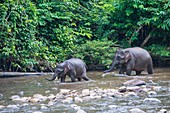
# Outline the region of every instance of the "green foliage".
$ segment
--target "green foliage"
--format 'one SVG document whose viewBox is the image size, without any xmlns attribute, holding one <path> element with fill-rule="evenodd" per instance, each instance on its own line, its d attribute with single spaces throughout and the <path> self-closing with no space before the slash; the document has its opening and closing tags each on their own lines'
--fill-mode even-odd
<svg viewBox="0 0 170 113">
<path fill-rule="evenodd" d="M 1 60 L 0 69 L 4 71 L 30 71 L 51 69 L 57 62 L 61 62 L 71 57 L 72 56 L 79 57 L 85 60 L 90 67 L 101 66 L 105 66 L 110 64 L 115 48 L 108 48 L 116 42 L 123 47 L 140 46 L 140 45 L 149 46 L 149 50 L 157 55 L 164 57 L 169 55 L 169 52 L 165 50 L 166 46 L 161 45 L 165 45 L 169 46 L 170 38 L 169 39 L 170 33 L 170 1 L 168 0 L 107 0 L 103 1 L 99 0 L 23 0 L 4 0 L 0 2 L 0 62 Z"/>
<path fill-rule="evenodd" d="M 162 57 L 166 58 L 164 57 L 170 58 L 170 51 L 166 49 L 168 48 L 165 46 L 157 45 L 153 44 L 147 48 L 150 52 L 151 51 L 154 56 Z"/>
<path fill-rule="evenodd" d="M 100 68 L 101 69 L 105 69 L 103 68 L 107 65 L 108 66 L 111 64 L 116 48 L 113 47 L 113 45 L 116 44 L 110 41 L 104 40 L 96 40 L 92 41 L 88 41 L 84 44 L 80 45 L 76 45 L 78 46 L 74 49 L 73 57 L 81 58 L 82 59 L 86 62 L 87 66 L 91 69 L 96 69 Z"/>
</svg>

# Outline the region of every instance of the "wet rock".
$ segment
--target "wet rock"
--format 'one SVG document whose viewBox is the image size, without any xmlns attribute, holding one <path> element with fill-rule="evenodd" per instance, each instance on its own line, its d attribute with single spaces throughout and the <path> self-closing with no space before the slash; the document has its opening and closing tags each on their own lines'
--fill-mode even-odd
<svg viewBox="0 0 170 113">
<path fill-rule="evenodd" d="M 58 88 L 54 87 L 52 88 L 50 89 L 52 90 L 58 90 Z M 62 90 L 62 89 L 61 88 L 61 90 Z"/>
<path fill-rule="evenodd" d="M 130 86 L 132 87 L 127 87 L 126 90 L 128 91 L 132 91 L 136 92 L 141 91 L 141 87 L 137 86 Z"/>
<path fill-rule="evenodd" d="M 158 94 L 154 91 L 150 91 L 148 92 L 147 93 L 148 97 L 153 97 L 157 95 Z"/>
<path fill-rule="evenodd" d="M 17 110 L 16 109 L 18 110 L 19 109 L 18 105 L 8 105 L 7 108 L 13 109 Z"/>
<path fill-rule="evenodd" d="M 67 98 L 61 102 L 65 103 L 72 103 L 73 102 L 73 98 L 71 97 L 69 97 Z"/>
<path fill-rule="evenodd" d="M 0 109 L 2 109 L 6 106 L 1 105 L 0 104 Z"/>
<path fill-rule="evenodd" d="M 41 110 L 45 111 L 49 110 L 47 109 L 49 108 L 43 105 L 41 106 Z"/>
<path fill-rule="evenodd" d="M 31 112 L 34 113 L 44 113 L 40 111 L 34 111 L 36 112 Z"/>
<path fill-rule="evenodd" d="M 51 100 L 53 100 L 57 97 L 53 94 L 50 94 L 47 98 Z"/>
<path fill-rule="evenodd" d="M 79 106 L 75 104 L 71 104 L 70 106 L 72 106 L 70 107 L 76 110 L 80 109 L 80 106 Z"/>
<path fill-rule="evenodd" d="M 20 91 L 18 94 L 21 96 L 25 95 L 24 94 L 24 91 Z"/>
<path fill-rule="evenodd" d="M 35 94 L 34 93 L 33 98 L 37 99 L 36 98 L 40 101 L 39 102 L 45 101 L 49 98 L 46 96 L 44 96 L 40 94 Z"/>
<path fill-rule="evenodd" d="M 51 90 L 49 90 L 45 91 L 46 94 L 51 92 L 49 91 Z"/>
<path fill-rule="evenodd" d="M 157 112 L 159 113 L 167 113 L 167 110 L 165 109 L 161 109 L 161 110 Z"/>
<path fill-rule="evenodd" d="M 148 104 L 158 104 L 162 102 L 158 99 L 156 98 L 155 98 L 145 98 L 143 101 L 143 103 Z"/>
<path fill-rule="evenodd" d="M 66 89 L 60 89 L 60 94 L 66 95 L 70 93 L 70 90 Z"/>
<path fill-rule="evenodd" d="M 50 106 L 54 105 L 54 101 L 49 101 L 48 104 L 48 106 Z"/>
<path fill-rule="evenodd" d="M 13 99 L 13 101 L 17 101 L 25 103 L 23 102 L 30 102 L 28 101 L 32 98 L 30 97 L 23 97 L 19 98 Z"/>
<path fill-rule="evenodd" d="M 132 80 L 127 81 L 122 84 L 125 86 L 137 86 L 146 85 L 145 81 L 136 79 L 132 79 Z"/>
<path fill-rule="evenodd" d="M 155 91 L 161 91 L 162 87 L 160 86 L 154 86 L 151 88 Z"/>
<path fill-rule="evenodd" d="M 32 98 L 28 101 L 30 102 L 35 103 L 37 103 L 41 101 L 37 98 Z"/>
<path fill-rule="evenodd" d="M 125 86 L 123 86 L 119 88 L 119 92 L 123 93 L 127 91 L 127 87 Z"/>
<path fill-rule="evenodd" d="M 111 109 L 118 109 L 120 107 L 116 105 L 109 105 L 108 107 Z"/>
<path fill-rule="evenodd" d="M 77 109 L 79 110 L 75 113 L 87 113 L 83 110 L 81 109 Z"/>
<path fill-rule="evenodd" d="M 125 97 L 130 98 L 137 98 L 138 97 L 136 93 L 134 92 L 129 92 L 125 94 Z"/>
<path fill-rule="evenodd" d="M 91 96 L 85 96 L 84 98 L 83 96 L 83 101 L 87 101 L 95 99 L 95 97 Z"/>
<path fill-rule="evenodd" d="M 146 113 L 144 111 L 138 108 L 132 108 L 134 109 L 130 109 L 130 113 Z"/>
<path fill-rule="evenodd" d="M 82 96 L 84 97 L 85 96 L 89 96 L 90 94 L 90 90 L 89 89 L 85 89 L 83 90 L 82 91 Z"/>
<path fill-rule="evenodd" d="M 74 100 L 76 103 L 83 102 L 83 99 L 79 97 L 75 97 Z"/>
<path fill-rule="evenodd" d="M 13 95 L 13 97 L 12 95 L 10 99 L 15 100 L 20 98 L 20 96 L 18 95 Z"/>
</svg>

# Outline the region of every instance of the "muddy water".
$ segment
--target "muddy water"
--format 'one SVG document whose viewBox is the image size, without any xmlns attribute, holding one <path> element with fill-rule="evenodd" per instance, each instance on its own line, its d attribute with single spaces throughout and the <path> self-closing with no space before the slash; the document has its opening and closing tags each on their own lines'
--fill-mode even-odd
<svg viewBox="0 0 170 113">
<path fill-rule="evenodd" d="M 23 77 L 5 78 L 0 78 L 0 106 L 4 106 L 6 106 L 2 108 L 0 107 L 0 112 L 6 113 L 17 112 L 22 112 L 31 113 L 36 111 L 40 111 L 44 113 L 61 113 L 65 112 L 74 113 L 77 111 L 71 107 L 70 106 L 75 104 L 76 103 L 58 103 L 54 105 L 49 106 L 46 102 L 40 103 L 29 103 L 29 102 L 23 106 L 21 106 L 25 103 L 15 102 L 10 99 L 12 95 L 18 95 L 22 97 L 31 97 L 35 94 L 49 95 L 52 94 L 56 95 L 60 90 L 61 89 L 68 89 L 75 90 L 79 92 L 80 92 L 84 89 L 89 89 L 91 90 L 96 88 L 109 89 L 109 88 L 114 89 L 112 88 L 117 89 L 123 85 L 121 84 L 130 79 L 137 78 L 143 80 L 147 82 L 150 80 L 154 81 L 157 85 L 162 87 L 161 89 L 156 96 L 162 103 L 157 105 L 147 105 L 141 104 L 144 98 L 148 97 L 146 96 L 141 96 L 137 98 L 107 98 L 88 101 L 77 103 L 76 104 L 77 105 L 81 107 L 81 109 L 82 109 L 88 113 L 115 113 L 117 112 L 128 113 L 128 110 L 135 107 L 139 108 L 149 113 L 155 113 L 161 109 L 165 109 L 170 111 L 170 68 L 158 68 L 160 69 L 155 69 L 155 73 L 153 75 L 149 75 L 143 74 L 139 76 L 134 76 L 116 77 L 112 75 L 108 75 L 104 77 L 102 77 L 103 72 L 88 72 L 87 75 L 90 78 L 95 81 L 85 82 L 86 81 L 81 82 L 71 83 L 69 78 L 67 78 L 67 83 L 59 83 L 57 80 L 52 82 L 45 80 L 46 77 L 51 77 L 51 75 L 43 76 L 27 76 Z M 16 105 L 19 107 L 15 109 L 11 108 L 11 109 L 7 107 L 9 105 Z M 108 106 L 111 105 L 115 105 L 120 107 L 113 108 L 109 108 Z M 42 109 L 42 105 L 47 106 L 48 106 L 46 109 Z"/>
</svg>

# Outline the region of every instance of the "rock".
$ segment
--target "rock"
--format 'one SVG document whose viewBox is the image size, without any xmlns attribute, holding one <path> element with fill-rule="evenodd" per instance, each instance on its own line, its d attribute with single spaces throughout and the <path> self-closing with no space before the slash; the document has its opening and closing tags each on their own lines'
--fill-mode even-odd
<svg viewBox="0 0 170 113">
<path fill-rule="evenodd" d="M 83 102 L 83 99 L 79 97 L 75 97 L 74 100 L 76 103 L 81 102 Z"/>
<path fill-rule="evenodd" d="M 79 106 L 75 104 L 71 104 L 70 106 L 74 109 L 76 110 L 80 109 L 80 106 Z"/>
<path fill-rule="evenodd" d="M 90 94 L 90 93 L 89 89 L 85 89 L 83 90 L 82 91 L 82 96 L 84 97 L 85 96 L 89 96 Z"/>
<path fill-rule="evenodd" d="M 16 105 L 8 105 L 7 108 L 16 109 L 18 110 L 20 108 Z"/>
<path fill-rule="evenodd" d="M 42 107 L 41 105 L 41 110 L 45 111 L 48 110 L 48 107 L 47 107 L 43 105 Z"/>
<path fill-rule="evenodd" d="M 145 98 L 143 101 L 143 103 L 148 104 L 158 104 L 162 102 L 158 99 L 156 98 L 155 98 Z"/>
<path fill-rule="evenodd" d="M 20 96 L 18 95 L 13 95 L 13 97 L 12 95 L 10 99 L 15 100 L 20 98 Z"/>
<path fill-rule="evenodd" d="M 127 88 L 124 86 L 123 86 L 119 88 L 119 92 L 123 93 L 127 91 Z"/>
<path fill-rule="evenodd" d="M 48 106 L 50 106 L 54 105 L 54 101 L 49 101 L 48 104 Z"/>
<path fill-rule="evenodd" d="M 32 98 L 30 97 L 23 97 L 19 98 L 13 99 L 13 101 L 17 101 L 25 103 L 23 102 L 30 102 L 28 101 Z"/>
<path fill-rule="evenodd" d="M 24 91 L 20 91 L 18 94 L 21 96 L 25 95 L 24 94 Z"/>
<path fill-rule="evenodd" d="M 44 113 L 40 111 L 34 111 L 36 112 L 31 112 L 34 113 Z"/>
<path fill-rule="evenodd" d="M 118 109 L 118 106 L 116 105 L 109 105 L 108 107 L 111 109 Z"/>
<path fill-rule="evenodd" d="M 134 109 L 130 109 L 130 113 L 146 113 L 144 111 L 138 108 L 132 108 Z"/>
<path fill-rule="evenodd" d="M 1 105 L 0 104 L 0 109 L 2 109 L 6 106 Z"/>
<path fill-rule="evenodd" d="M 136 93 L 134 92 L 129 92 L 125 94 L 125 97 L 132 98 L 130 97 L 134 98 L 137 98 L 138 97 Z"/>
<path fill-rule="evenodd" d="M 75 113 L 87 113 L 83 110 L 81 109 L 77 109 L 79 110 Z"/>
<path fill-rule="evenodd" d="M 167 110 L 165 109 L 161 109 L 161 110 L 157 112 L 159 113 L 167 113 Z"/>
<path fill-rule="evenodd" d="M 67 97 L 66 99 L 61 102 L 66 103 L 72 103 L 73 102 L 73 98 L 71 97 Z"/>
<path fill-rule="evenodd" d="M 37 103 L 41 101 L 37 98 L 32 98 L 28 101 L 30 102 L 35 103 Z"/>
<path fill-rule="evenodd" d="M 137 86 L 146 85 L 145 81 L 136 79 L 132 79 L 132 80 L 127 81 L 122 84 L 125 86 Z"/>
<path fill-rule="evenodd" d="M 150 91 L 148 92 L 147 93 L 148 97 L 153 97 L 157 95 L 158 94 L 154 91 Z"/>
<path fill-rule="evenodd" d="M 66 95 L 70 93 L 70 90 L 66 89 L 60 89 L 60 94 Z"/>
<path fill-rule="evenodd" d="M 91 96 L 85 96 L 87 97 L 83 97 L 83 101 L 87 101 L 95 99 L 95 97 Z"/>
<path fill-rule="evenodd" d="M 132 91 L 137 92 L 141 91 L 141 88 L 138 86 L 130 86 L 132 87 L 127 87 L 126 90 L 128 91 Z"/>
<path fill-rule="evenodd" d="M 47 98 L 51 100 L 53 100 L 57 97 L 53 94 L 50 94 Z"/>
<path fill-rule="evenodd" d="M 45 101 L 49 98 L 46 96 L 44 96 L 40 94 L 35 94 L 34 93 L 33 98 L 37 98 L 39 101 L 40 102 Z"/>
<path fill-rule="evenodd" d="M 161 91 L 162 87 L 160 86 L 154 86 L 151 88 L 155 91 Z"/>
</svg>

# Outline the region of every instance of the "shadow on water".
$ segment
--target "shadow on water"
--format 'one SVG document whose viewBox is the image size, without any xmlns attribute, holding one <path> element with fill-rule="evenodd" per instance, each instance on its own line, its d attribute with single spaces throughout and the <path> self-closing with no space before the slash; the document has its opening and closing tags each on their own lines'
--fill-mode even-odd
<svg viewBox="0 0 170 113">
<path fill-rule="evenodd" d="M 11 96 L 15 95 L 31 97 L 35 94 L 49 95 L 52 94 L 56 95 L 60 90 L 61 89 L 66 89 L 75 90 L 79 92 L 80 92 L 84 89 L 93 89 L 97 88 L 108 89 L 117 89 L 122 86 L 122 85 L 125 81 L 130 80 L 134 78 L 138 78 L 147 82 L 150 80 L 154 81 L 154 82 L 159 84 L 162 88 L 157 97 L 158 98 L 162 101 L 161 105 L 157 105 L 149 106 L 141 104 L 143 99 L 146 97 L 142 97 L 133 99 L 118 98 L 120 99 L 115 98 L 109 99 L 111 98 L 106 98 L 98 100 L 94 100 L 80 103 L 75 103 L 79 106 L 81 106 L 82 109 L 88 113 L 112 113 L 121 112 L 128 113 L 128 109 L 136 107 L 152 113 L 163 108 L 170 110 L 170 68 L 157 68 L 159 69 L 155 69 L 155 71 L 153 75 L 141 74 L 143 75 L 137 76 L 128 76 L 122 77 L 124 76 L 118 76 L 108 75 L 104 77 L 102 77 L 103 72 L 96 71 L 90 72 L 87 73 L 87 76 L 93 80 L 91 81 L 85 81 L 72 83 L 69 78 L 66 79 L 67 83 L 61 83 L 57 80 L 53 81 L 48 81 L 44 79 L 47 77 L 51 77 L 51 75 L 37 76 L 27 76 L 7 78 L 0 78 L 0 106 L 7 106 L 11 104 L 18 104 L 20 105 L 22 103 L 17 103 L 10 100 Z M 6 108 L 7 107 L 0 109 L 0 113 L 1 111 L 12 112 L 28 112 L 39 111 L 51 113 L 60 112 L 58 113 L 67 112 L 74 113 L 75 109 L 70 108 L 70 103 L 67 104 L 59 103 L 55 105 L 50 107 L 50 110 L 43 110 L 41 109 L 39 104 L 33 104 L 29 103 L 27 107 L 28 108 L 21 108 L 14 111 L 11 111 Z M 108 106 L 111 105 L 115 105 L 118 107 L 109 108 Z"/>
</svg>

